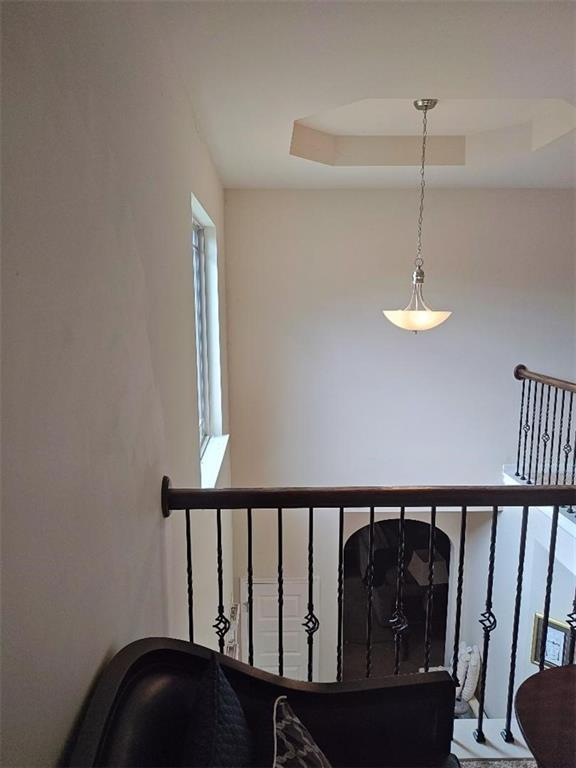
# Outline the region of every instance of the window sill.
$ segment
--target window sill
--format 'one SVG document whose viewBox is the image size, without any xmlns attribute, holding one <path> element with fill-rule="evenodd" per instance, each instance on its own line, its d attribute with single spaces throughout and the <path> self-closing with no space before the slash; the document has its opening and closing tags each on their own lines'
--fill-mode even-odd
<svg viewBox="0 0 576 768">
<path fill-rule="evenodd" d="M 209 440 L 200 462 L 201 488 L 211 489 L 216 487 L 219 475 L 223 464 L 227 449 L 229 439 L 229 435 L 222 435 L 220 436 L 212 436 Z"/>
</svg>

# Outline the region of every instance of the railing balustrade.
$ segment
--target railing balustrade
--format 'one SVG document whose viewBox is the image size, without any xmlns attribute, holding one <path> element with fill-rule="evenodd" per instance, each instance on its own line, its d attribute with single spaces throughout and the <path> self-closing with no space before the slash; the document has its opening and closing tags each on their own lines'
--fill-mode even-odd
<svg viewBox="0 0 576 768">
<path fill-rule="evenodd" d="M 576 478 L 576 419 L 573 415 L 576 389 L 576 383 L 556 378 L 529 370 L 523 365 L 517 365 L 514 371 L 515 379 L 522 381 L 515 476 L 528 484 L 549 485 L 569 484 L 574 485 Z"/>
<path fill-rule="evenodd" d="M 394 661 L 391 673 L 398 675 L 401 670 L 400 652 L 402 637 L 408 626 L 404 608 L 405 574 L 405 530 L 406 512 L 426 511 L 430 521 L 425 603 L 426 607 L 423 668 L 430 668 L 435 587 L 435 543 L 437 511 L 451 510 L 460 515 L 460 532 L 455 596 L 455 617 L 452 670 L 455 683 L 461 627 L 465 569 L 467 521 L 477 508 L 491 514 L 487 583 L 485 587 L 485 607 L 479 619 L 483 632 L 482 668 L 479 691 L 479 711 L 475 739 L 483 743 L 484 708 L 491 636 L 497 625 L 493 604 L 495 571 L 498 567 L 496 549 L 500 510 L 507 507 L 520 507 L 522 511 L 513 623 L 510 644 L 510 659 L 505 728 L 501 734 L 506 741 L 513 741 L 511 726 L 527 533 L 531 508 L 553 507 L 539 656 L 540 668 L 544 667 L 560 507 L 576 503 L 575 485 L 536 485 L 388 488 L 371 487 L 361 488 L 216 489 L 210 490 L 171 488 L 167 477 L 162 482 L 162 512 L 167 517 L 176 510 L 185 512 L 186 525 L 189 637 L 194 639 L 194 616 L 190 516 L 196 510 L 214 510 L 216 514 L 216 567 L 218 602 L 214 627 L 221 652 L 231 625 L 224 613 L 223 585 L 222 510 L 247 510 L 247 572 L 248 662 L 254 664 L 254 587 L 253 510 L 276 510 L 277 549 L 278 669 L 281 676 L 284 671 L 284 605 L 283 512 L 289 509 L 308 509 L 307 574 L 308 597 L 306 614 L 302 620 L 307 639 L 307 677 L 312 680 L 314 644 L 319 622 L 314 603 L 314 576 L 315 512 L 320 509 L 333 509 L 338 516 L 338 549 L 334 580 L 337 604 L 336 679 L 343 680 L 344 516 L 346 511 L 368 510 L 368 564 L 366 572 L 366 624 L 365 675 L 369 678 L 373 673 L 374 532 L 377 511 L 398 511 L 398 541 L 395 603 L 390 622 L 394 643 Z M 573 606 L 566 606 L 567 622 L 570 628 L 568 663 L 573 663 L 576 638 L 576 594 Z M 535 402 L 530 392 L 525 401 Z M 521 413 L 535 412 L 527 406 Z"/>
</svg>

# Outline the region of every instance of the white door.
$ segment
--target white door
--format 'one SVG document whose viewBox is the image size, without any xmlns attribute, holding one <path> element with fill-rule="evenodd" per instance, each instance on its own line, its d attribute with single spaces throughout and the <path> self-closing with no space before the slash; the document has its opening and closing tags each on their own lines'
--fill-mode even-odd
<svg viewBox="0 0 576 768">
<path fill-rule="evenodd" d="M 302 624 L 307 613 L 308 585 L 306 579 L 284 579 L 283 635 L 284 655 L 284 677 L 306 681 L 308 656 L 307 635 Z M 253 584 L 254 606 L 254 666 L 274 674 L 278 674 L 278 614 L 277 581 L 270 579 L 255 579 Z M 248 621 L 247 582 L 242 580 L 241 657 L 244 662 L 248 663 Z M 320 629 L 314 636 L 313 671 L 313 679 L 317 679 L 320 635 Z M 314 579 L 314 604 L 318 605 L 318 582 Z"/>
</svg>

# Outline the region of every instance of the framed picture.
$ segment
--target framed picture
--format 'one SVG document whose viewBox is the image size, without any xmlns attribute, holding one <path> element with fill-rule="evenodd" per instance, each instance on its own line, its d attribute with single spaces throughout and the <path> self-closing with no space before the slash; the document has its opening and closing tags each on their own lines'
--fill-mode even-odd
<svg viewBox="0 0 576 768">
<path fill-rule="evenodd" d="M 570 638 L 570 628 L 566 623 L 549 618 L 546 638 L 545 655 L 544 663 L 545 667 L 558 667 L 568 664 L 568 658 Z M 540 661 L 540 651 L 543 627 L 543 614 L 536 613 L 534 616 L 532 640 L 531 658 L 531 662 L 538 665 Z"/>
</svg>

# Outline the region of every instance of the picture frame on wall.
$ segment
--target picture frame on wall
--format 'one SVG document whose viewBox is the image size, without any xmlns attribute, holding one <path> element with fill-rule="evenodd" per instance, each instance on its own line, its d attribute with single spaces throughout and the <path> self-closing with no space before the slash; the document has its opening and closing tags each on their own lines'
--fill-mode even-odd
<svg viewBox="0 0 576 768">
<path fill-rule="evenodd" d="M 550 618 L 548 622 L 548 629 L 547 633 L 544 666 L 550 668 L 567 665 L 568 661 L 570 638 L 570 629 L 569 625 L 563 622 Z M 533 627 L 531 653 L 531 662 L 539 666 L 540 660 L 540 650 L 543 627 L 543 615 L 539 613 L 535 613 L 533 623 Z"/>
</svg>

